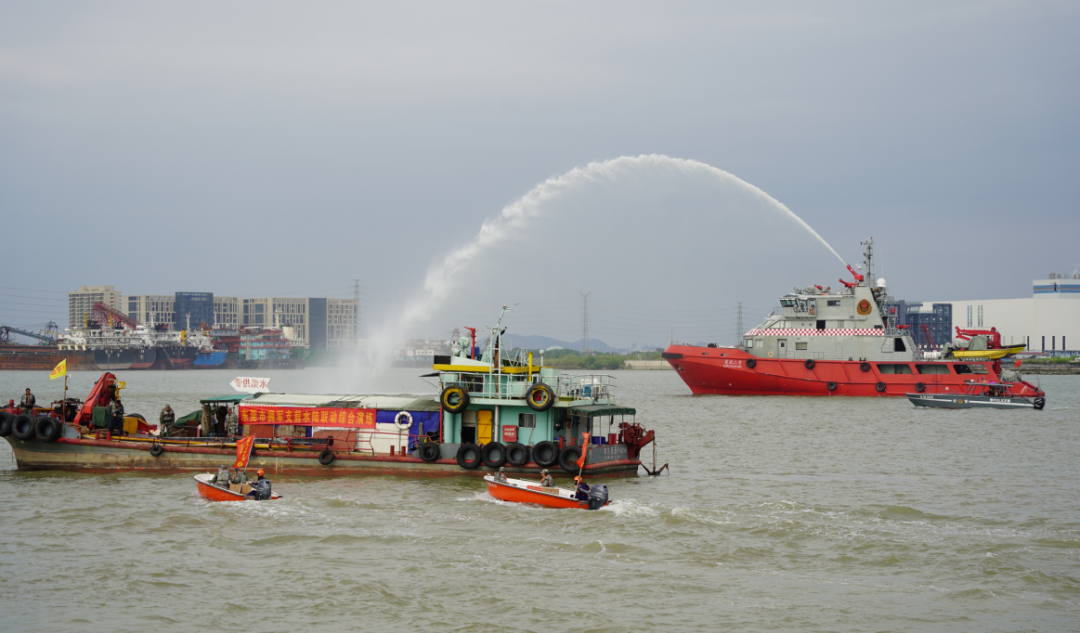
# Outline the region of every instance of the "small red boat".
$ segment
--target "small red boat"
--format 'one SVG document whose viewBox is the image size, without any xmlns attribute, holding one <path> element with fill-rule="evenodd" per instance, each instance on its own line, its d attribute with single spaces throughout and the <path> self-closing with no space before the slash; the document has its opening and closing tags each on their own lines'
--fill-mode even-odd
<svg viewBox="0 0 1080 633">
<path fill-rule="evenodd" d="M 216 475 L 211 473 L 195 474 L 199 494 L 205 498 L 212 501 L 276 500 L 280 499 L 281 495 L 271 490 L 268 480 L 263 480 L 266 486 L 259 486 L 259 482 L 255 482 L 255 486 L 247 482 L 238 484 L 226 483 L 218 483 Z M 254 489 L 257 495 L 247 496 Z"/>
<path fill-rule="evenodd" d="M 526 480 L 508 478 L 500 483 L 491 474 L 484 477 L 490 495 L 504 501 L 536 504 L 556 508 L 575 508 L 596 510 L 609 504 L 608 491 L 605 484 L 595 484 L 590 487 L 588 500 L 579 500 L 574 490 L 555 487 L 543 487 L 537 482 Z"/>
</svg>

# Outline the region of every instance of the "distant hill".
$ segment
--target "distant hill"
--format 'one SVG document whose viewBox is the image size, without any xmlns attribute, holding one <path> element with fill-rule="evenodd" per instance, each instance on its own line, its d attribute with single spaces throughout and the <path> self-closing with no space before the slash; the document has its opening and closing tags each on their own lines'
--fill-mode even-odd
<svg viewBox="0 0 1080 633">
<path fill-rule="evenodd" d="M 505 342 L 509 348 L 540 349 L 548 349 L 552 347 L 558 347 L 580 351 L 582 347 L 582 338 L 575 341 L 566 341 L 538 335 L 523 335 L 507 333 L 505 337 Z M 606 353 L 617 352 L 617 349 L 598 339 L 589 338 L 590 349 L 595 352 Z M 644 345 L 640 348 L 651 351 L 661 345 Z"/>
</svg>

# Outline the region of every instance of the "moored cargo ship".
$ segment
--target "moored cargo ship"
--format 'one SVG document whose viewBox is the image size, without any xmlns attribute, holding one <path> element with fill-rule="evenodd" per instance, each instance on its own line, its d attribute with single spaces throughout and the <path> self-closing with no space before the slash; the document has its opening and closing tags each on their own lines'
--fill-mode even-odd
<svg viewBox="0 0 1080 633">
<path fill-rule="evenodd" d="M 996 329 L 957 332 L 966 343 L 965 347 L 946 345 L 941 351 L 927 352 L 918 350 L 908 328 L 898 323 L 888 307 L 885 279 L 874 279 L 873 240 L 864 241 L 866 276 L 847 266 L 854 278 L 851 282 L 840 279 L 843 289 L 834 293 L 829 287 L 811 286 L 779 298 L 781 307 L 744 336 L 741 344 L 733 347 L 670 345 L 663 354 L 694 394 L 772 395 L 903 396 L 909 392 L 962 392 L 970 381 L 1011 382 L 1018 396 L 1043 397 L 1043 390 L 1021 379 L 1017 372 L 1003 369 L 1003 360 L 1023 350 L 1021 346 L 1003 346 Z"/>
</svg>

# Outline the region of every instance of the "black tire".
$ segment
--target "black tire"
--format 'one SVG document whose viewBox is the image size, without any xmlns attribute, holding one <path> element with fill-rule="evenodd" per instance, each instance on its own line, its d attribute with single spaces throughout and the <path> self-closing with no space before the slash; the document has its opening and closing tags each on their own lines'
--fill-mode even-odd
<svg viewBox="0 0 1080 633">
<path fill-rule="evenodd" d="M 0 411 L 0 437 L 4 437 L 10 435 L 13 421 L 15 416 L 6 411 Z"/>
<path fill-rule="evenodd" d="M 61 436 L 63 428 L 63 422 L 48 416 L 40 416 L 35 423 L 35 435 L 38 440 L 46 442 L 54 442 Z"/>
<path fill-rule="evenodd" d="M 329 449 L 324 449 L 319 455 L 318 460 L 320 464 L 324 466 L 328 466 L 334 462 L 336 458 L 334 452 Z"/>
<path fill-rule="evenodd" d="M 748 358 L 746 362 L 746 367 L 751 369 L 755 368 L 756 364 L 756 359 L 752 358 Z"/>
<path fill-rule="evenodd" d="M 137 413 L 134 413 L 130 414 L 125 414 L 125 417 L 131 417 L 136 418 L 144 422 L 147 422 L 146 418 L 142 415 Z"/>
<path fill-rule="evenodd" d="M 880 393 L 884 392 L 886 390 L 886 386 L 884 382 L 883 382 L 878 381 L 875 386 L 875 389 Z"/>
<path fill-rule="evenodd" d="M 433 442 L 425 442 L 420 444 L 418 451 L 419 456 L 424 462 L 429 463 L 436 461 L 440 455 L 440 444 Z"/>
<path fill-rule="evenodd" d="M 506 462 L 512 466 L 517 467 L 523 466 L 529 461 L 530 455 L 528 447 L 519 443 L 515 442 L 505 446 Z"/>
<path fill-rule="evenodd" d="M 568 472 L 577 472 L 579 468 L 576 463 L 581 456 L 581 448 L 577 446 L 565 446 L 559 454 L 559 464 L 562 469 Z"/>
<path fill-rule="evenodd" d="M 804 363 L 804 365 L 806 369 L 811 370 L 813 369 L 815 365 L 815 361 L 812 359 L 806 359 Z"/>
<path fill-rule="evenodd" d="M 917 391 L 920 392 L 924 392 L 926 388 L 925 384 L 922 382 L 917 382 L 915 386 Z"/>
<path fill-rule="evenodd" d="M 557 464 L 559 460 L 559 451 L 555 443 L 548 441 L 541 441 L 532 447 L 532 460 L 541 467 L 548 468 Z"/>
<path fill-rule="evenodd" d="M 549 410 L 554 404 L 556 399 L 554 391 L 550 387 L 543 383 L 539 383 L 531 387 L 526 394 L 526 402 L 531 409 L 538 412 L 543 412 Z"/>
<path fill-rule="evenodd" d="M 458 450 L 455 458 L 459 466 L 467 470 L 474 470 L 483 462 L 480 449 L 475 443 L 462 443 Z"/>
<path fill-rule="evenodd" d="M 864 361 L 860 365 L 860 370 L 864 372 L 869 372 L 871 368 L 870 364 L 869 363 Z"/>
<path fill-rule="evenodd" d="M 11 428 L 11 435 L 17 439 L 24 440 L 29 440 L 35 438 L 35 430 L 36 422 L 33 416 L 29 414 L 21 413 L 14 418 Z"/>
<path fill-rule="evenodd" d="M 154 457 L 158 457 L 162 455 L 165 451 L 164 446 L 160 444 L 156 443 L 151 446 L 150 451 L 150 455 Z"/>
<path fill-rule="evenodd" d="M 466 409 L 470 403 L 470 398 L 469 394 L 464 388 L 456 386 L 447 386 L 442 392 L 440 399 L 443 410 L 449 413 L 460 413 Z"/>
<path fill-rule="evenodd" d="M 836 390 L 838 385 L 837 384 L 837 383 L 833 381 L 828 381 L 827 386 L 828 391 L 832 392 Z"/>
<path fill-rule="evenodd" d="M 485 466 L 495 469 L 504 466 L 507 460 L 507 452 L 505 446 L 499 442 L 492 442 L 485 444 L 481 449 L 481 459 Z"/>
</svg>

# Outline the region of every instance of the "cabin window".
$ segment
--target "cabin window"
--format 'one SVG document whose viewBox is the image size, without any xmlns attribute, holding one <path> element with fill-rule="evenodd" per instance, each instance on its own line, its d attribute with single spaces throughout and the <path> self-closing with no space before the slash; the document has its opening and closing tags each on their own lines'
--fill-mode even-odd
<svg viewBox="0 0 1080 633">
<path fill-rule="evenodd" d="M 841 300 L 828 300 L 827 302 L 827 306 L 832 307 L 839 307 L 841 302 L 839 301 Z"/>
<path fill-rule="evenodd" d="M 948 374 L 949 372 L 947 366 L 939 364 L 916 364 L 916 369 L 919 374 Z"/>
<path fill-rule="evenodd" d="M 795 345 L 796 350 L 807 350 L 807 347 L 808 343 L 806 342 L 796 342 Z"/>
<path fill-rule="evenodd" d="M 894 338 L 894 352 L 905 352 L 906 348 L 905 344 L 902 338 Z"/>
<path fill-rule="evenodd" d="M 531 413 L 520 413 L 518 419 L 518 428 L 535 428 L 535 414 Z"/>
<path fill-rule="evenodd" d="M 798 310 L 801 312 L 805 312 L 807 309 L 807 304 L 805 300 L 800 299 L 798 302 Z"/>
<path fill-rule="evenodd" d="M 988 372 L 987 368 L 983 365 L 953 364 L 954 368 L 957 374 L 987 374 Z"/>
<path fill-rule="evenodd" d="M 880 374 L 913 374 L 910 365 L 906 364 L 878 364 L 877 367 Z"/>
<path fill-rule="evenodd" d="M 745 347 L 749 348 L 753 348 L 754 346 L 754 340 L 752 339 L 746 339 L 745 342 Z"/>
</svg>

